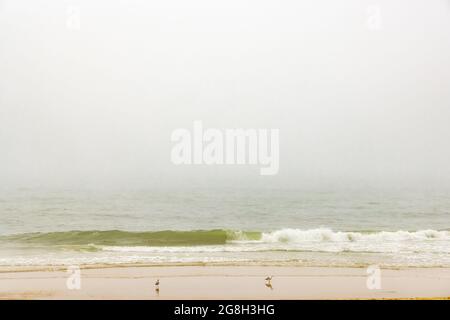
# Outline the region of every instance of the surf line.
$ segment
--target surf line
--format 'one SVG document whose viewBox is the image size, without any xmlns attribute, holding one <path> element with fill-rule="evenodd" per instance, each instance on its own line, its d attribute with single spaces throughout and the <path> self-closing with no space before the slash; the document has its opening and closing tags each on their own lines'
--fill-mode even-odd
<svg viewBox="0 0 450 320">
<path fill-rule="evenodd" d="M 193 122 L 193 131 L 182 128 L 176 129 L 172 132 L 171 141 L 177 143 L 172 147 L 171 154 L 171 162 L 177 165 L 184 164 L 190 165 L 194 164 L 198 165 L 202 164 L 211 165 L 260 165 L 260 175 L 276 175 L 279 170 L 279 129 L 229 129 L 221 130 L 214 128 L 203 129 L 203 125 L 202 121 L 197 120 Z"/>
</svg>

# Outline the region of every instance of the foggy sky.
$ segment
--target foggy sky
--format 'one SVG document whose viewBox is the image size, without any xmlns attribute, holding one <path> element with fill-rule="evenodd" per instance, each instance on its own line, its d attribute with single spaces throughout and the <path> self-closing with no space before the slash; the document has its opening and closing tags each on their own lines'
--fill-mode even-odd
<svg viewBox="0 0 450 320">
<path fill-rule="evenodd" d="M 219 185 L 223 184 L 292 186 L 329 184 L 450 186 L 450 6 L 447 0 L 343 1 L 172 0 L 168 1 L 115 1 L 0 0 L 0 186 L 5 188 L 34 186 L 41 187 L 148 187 L 183 184 Z M 280 173 L 274 177 L 259 176 L 259 166 L 175 166 L 170 162 L 171 132 L 178 128 L 192 129 L 193 120 L 201 120 L 206 128 L 280 128 Z M 368 26 L 369 9 L 374 6 L 380 9 L 380 29 L 374 30 Z M 79 11 L 80 30 L 68 28 L 67 24 L 72 8 Z"/>
</svg>

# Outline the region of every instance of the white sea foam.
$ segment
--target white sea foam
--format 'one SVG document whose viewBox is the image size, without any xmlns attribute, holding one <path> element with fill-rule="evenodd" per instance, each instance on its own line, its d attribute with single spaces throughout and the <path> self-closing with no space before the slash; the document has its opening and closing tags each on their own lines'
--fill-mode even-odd
<svg viewBox="0 0 450 320">
<path fill-rule="evenodd" d="M 267 233 L 263 233 L 261 241 L 271 243 L 275 242 L 290 243 L 315 242 L 347 242 L 370 241 L 382 242 L 389 241 L 396 241 L 419 240 L 429 241 L 436 240 L 450 240 L 450 231 L 424 230 L 411 232 L 407 231 L 385 231 L 365 233 L 359 232 L 335 232 L 330 229 L 324 228 L 317 229 L 304 230 L 298 229 L 283 229 Z"/>
</svg>

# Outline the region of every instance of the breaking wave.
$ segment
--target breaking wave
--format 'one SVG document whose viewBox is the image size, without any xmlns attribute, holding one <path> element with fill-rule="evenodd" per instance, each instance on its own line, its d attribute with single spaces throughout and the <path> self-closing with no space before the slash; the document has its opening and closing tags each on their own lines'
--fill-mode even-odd
<svg viewBox="0 0 450 320">
<path fill-rule="evenodd" d="M 186 263 L 196 262 L 207 263 L 214 262 L 271 261 L 294 261 L 298 263 L 319 265 L 326 264 L 357 265 L 383 262 L 387 264 L 405 266 L 450 266 L 450 230 L 388 231 L 335 231 L 325 228 L 311 229 L 307 230 L 286 228 L 269 232 L 223 230 L 159 231 L 134 232 L 117 230 L 101 231 L 78 231 L 39 233 L 30 233 L 0 236 L 0 265 L 43 265 L 77 263 L 89 264 L 104 263 L 169 263 L 173 262 Z"/>
<path fill-rule="evenodd" d="M 276 243 L 283 244 L 324 243 L 357 243 L 361 242 L 380 243 L 385 243 L 415 241 L 415 242 L 450 241 L 450 231 L 427 230 L 411 231 L 379 231 L 353 232 L 335 231 L 324 228 L 305 230 L 288 228 L 269 232 L 220 230 L 222 229 L 212 230 L 177 231 L 166 230 L 162 231 L 133 232 L 116 230 L 102 231 L 76 231 L 41 233 L 29 233 L 4 236 L 0 237 L 0 241 L 32 244 L 70 246 L 79 246 L 85 248 L 92 246 L 117 246 L 130 247 L 139 246 L 143 247 L 204 246 L 212 245 L 265 243 L 270 244 Z"/>
</svg>

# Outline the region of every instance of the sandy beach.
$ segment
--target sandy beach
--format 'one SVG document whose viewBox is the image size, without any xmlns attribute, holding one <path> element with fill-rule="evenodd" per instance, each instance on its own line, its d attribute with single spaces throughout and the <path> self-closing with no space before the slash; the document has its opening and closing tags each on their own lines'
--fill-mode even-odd
<svg viewBox="0 0 450 320">
<path fill-rule="evenodd" d="M 381 270 L 381 289 L 368 290 L 366 268 L 335 268 L 268 266 L 148 266 L 92 267 L 81 269 L 81 289 L 69 290 L 66 284 L 69 275 L 65 268 L 43 267 L 28 268 L 4 267 L 0 269 L 0 299 L 389 299 L 446 298 L 450 297 L 450 268 L 433 268 L 387 269 Z M 272 288 L 266 286 L 264 279 L 268 275 L 273 275 Z M 157 293 L 154 284 L 157 278 L 161 280 L 160 289 Z"/>
</svg>

